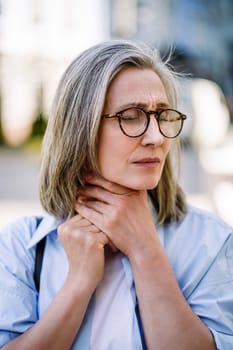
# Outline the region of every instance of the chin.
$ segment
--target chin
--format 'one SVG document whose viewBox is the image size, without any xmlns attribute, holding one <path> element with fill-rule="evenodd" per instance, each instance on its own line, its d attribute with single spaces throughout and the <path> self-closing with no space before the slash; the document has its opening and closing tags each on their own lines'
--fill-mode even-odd
<svg viewBox="0 0 233 350">
<path fill-rule="evenodd" d="M 147 182 L 141 183 L 143 182 L 138 183 L 134 183 L 130 182 L 132 183 L 126 185 L 126 187 L 127 187 L 133 190 L 143 191 L 146 190 L 146 191 L 148 190 L 152 190 L 158 185 L 158 181 L 154 181 L 152 182 Z"/>
<path fill-rule="evenodd" d="M 159 178 L 154 176 L 152 177 L 135 176 L 129 175 L 127 180 L 125 176 L 118 178 L 111 176 L 105 176 L 105 179 L 112 182 L 124 187 L 128 188 L 132 190 L 141 191 L 153 190 L 158 184 L 159 180 Z"/>
</svg>

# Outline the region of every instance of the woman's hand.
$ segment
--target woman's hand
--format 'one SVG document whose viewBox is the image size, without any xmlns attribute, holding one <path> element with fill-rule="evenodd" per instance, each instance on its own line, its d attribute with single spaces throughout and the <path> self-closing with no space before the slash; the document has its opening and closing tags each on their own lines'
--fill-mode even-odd
<svg viewBox="0 0 233 350">
<path fill-rule="evenodd" d="M 108 237 L 98 228 L 88 220 L 79 215 L 77 215 L 72 218 L 61 225 L 58 229 L 58 234 L 68 257 L 69 265 L 68 281 L 79 288 L 81 287 L 89 290 L 91 294 L 103 277 L 104 271 L 104 246 L 109 243 Z"/>
<path fill-rule="evenodd" d="M 152 350 L 160 339 L 160 348 L 167 349 L 173 348 L 185 349 L 189 348 L 196 349 L 215 349 L 214 343 L 211 334 L 208 329 L 193 312 L 187 303 L 179 287 L 169 261 L 156 232 L 147 199 L 147 191 L 134 191 L 112 183 L 98 177 L 94 177 L 88 181 L 88 185 L 80 191 L 76 209 L 79 214 L 86 218 L 106 234 L 116 247 L 129 257 L 133 273 L 135 285 L 147 348 Z M 174 347 L 174 338 L 178 346 Z"/>
<path fill-rule="evenodd" d="M 143 254 L 144 250 L 148 250 L 152 245 L 154 248 L 158 241 L 150 209 L 148 205 L 147 191 L 136 191 L 110 182 L 102 178 L 95 176 L 90 177 L 92 178 L 88 178 L 88 185 L 80 190 L 76 208 L 77 212 L 91 222 L 107 235 L 117 248 L 130 258 L 136 254 Z"/>
</svg>

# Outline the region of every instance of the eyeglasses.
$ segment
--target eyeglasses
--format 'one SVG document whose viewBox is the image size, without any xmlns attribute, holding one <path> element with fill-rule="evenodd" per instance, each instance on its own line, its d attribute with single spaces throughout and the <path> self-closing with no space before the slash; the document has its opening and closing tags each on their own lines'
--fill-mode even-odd
<svg viewBox="0 0 233 350">
<path fill-rule="evenodd" d="M 108 119 L 117 117 L 121 131 L 127 136 L 132 138 L 141 136 L 146 132 L 149 126 L 150 120 L 150 116 L 153 114 L 157 121 L 160 133 L 167 138 L 173 138 L 177 137 L 180 133 L 182 129 L 184 121 L 187 117 L 187 116 L 176 110 L 172 109 L 164 109 L 157 111 L 146 111 L 141 108 L 135 107 L 131 107 L 119 112 L 115 114 L 110 114 L 104 115 L 101 117 Z"/>
</svg>

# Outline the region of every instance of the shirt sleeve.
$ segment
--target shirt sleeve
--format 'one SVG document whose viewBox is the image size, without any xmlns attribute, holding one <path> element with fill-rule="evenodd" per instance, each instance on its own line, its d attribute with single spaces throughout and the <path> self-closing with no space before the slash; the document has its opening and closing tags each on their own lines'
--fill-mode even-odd
<svg viewBox="0 0 233 350">
<path fill-rule="evenodd" d="M 38 320 L 37 309 L 37 294 L 33 278 L 34 267 L 35 249 L 27 250 L 26 245 L 35 229 L 35 219 L 24 218 L 5 228 L 0 234 L 0 348 L 7 343 L 30 328 Z"/>
<path fill-rule="evenodd" d="M 193 310 L 212 332 L 218 350 L 233 350 L 233 235 L 231 234 L 226 241 L 216 257 L 214 257 L 211 265 L 199 283 L 188 298 L 188 302 Z"/>
</svg>

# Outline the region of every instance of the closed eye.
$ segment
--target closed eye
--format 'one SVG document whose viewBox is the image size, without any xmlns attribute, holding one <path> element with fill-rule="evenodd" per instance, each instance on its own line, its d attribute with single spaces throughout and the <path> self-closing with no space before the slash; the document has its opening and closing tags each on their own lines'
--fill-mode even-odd
<svg viewBox="0 0 233 350">
<path fill-rule="evenodd" d="M 123 115 L 124 116 L 120 116 L 121 120 L 128 121 L 133 120 L 137 120 L 141 117 L 138 116 L 135 116 L 131 115 L 127 116 Z"/>
</svg>

